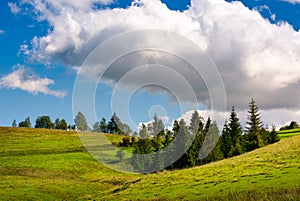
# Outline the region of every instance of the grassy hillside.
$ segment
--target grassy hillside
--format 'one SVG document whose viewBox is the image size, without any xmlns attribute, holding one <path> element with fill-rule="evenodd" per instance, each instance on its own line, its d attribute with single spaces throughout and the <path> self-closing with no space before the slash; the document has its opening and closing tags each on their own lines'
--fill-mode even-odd
<svg viewBox="0 0 300 201">
<path fill-rule="evenodd" d="M 268 146 L 240 156 L 199 167 L 184 170 L 172 171 L 165 171 L 155 174 L 146 175 L 128 174 L 113 171 L 98 162 L 87 153 L 76 133 L 64 131 L 55 131 L 40 129 L 0 128 L 0 200 L 7 200 L 85 200 L 118 200 L 122 199 L 129 200 L 143 199 L 166 200 L 177 200 L 182 198 L 192 200 L 258 200 L 300 200 L 300 136 L 291 137 L 273 145 Z M 113 141 L 119 141 L 122 137 L 107 135 Z"/>
<path fill-rule="evenodd" d="M 280 139 L 284 139 L 290 137 L 298 135 L 300 135 L 300 128 L 296 128 L 296 129 L 287 130 L 279 131 L 279 135 Z"/>
</svg>

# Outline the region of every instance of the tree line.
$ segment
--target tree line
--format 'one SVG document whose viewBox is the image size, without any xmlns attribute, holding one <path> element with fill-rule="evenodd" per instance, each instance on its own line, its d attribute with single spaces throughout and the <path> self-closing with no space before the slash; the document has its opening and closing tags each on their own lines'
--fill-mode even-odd
<svg viewBox="0 0 300 201">
<path fill-rule="evenodd" d="M 50 117 L 48 116 L 40 116 L 36 119 L 34 128 L 38 128 L 53 129 L 65 130 L 70 129 L 74 129 L 75 127 L 71 125 L 68 125 L 65 119 L 62 119 L 56 118 L 54 122 L 52 122 Z M 12 127 L 24 127 L 31 128 L 32 126 L 32 124 L 29 117 L 28 117 L 23 121 L 22 121 L 17 124 L 16 120 L 13 120 L 12 125 Z"/>
<path fill-rule="evenodd" d="M 38 116 L 35 122 L 35 128 L 56 129 L 66 130 L 69 129 L 75 130 L 116 134 L 123 134 L 128 135 L 115 145 L 125 147 L 133 147 L 133 155 L 130 161 L 134 169 L 145 173 L 150 172 L 154 168 L 158 170 L 165 168 L 168 169 L 178 169 L 196 166 L 239 155 L 278 141 L 279 141 L 274 125 L 271 130 L 264 128 L 262 119 L 258 107 L 253 99 L 250 100 L 247 118 L 246 127 L 243 129 L 238 118 L 235 107 L 232 107 L 229 117 L 225 122 L 221 132 L 220 133 L 216 122 L 209 117 L 205 120 L 196 110 L 192 115 L 190 122 L 186 123 L 183 119 L 174 121 L 171 129 L 166 129 L 162 120 L 155 114 L 152 121 L 147 124 L 142 124 L 138 132 L 133 133 L 128 125 L 122 122 L 115 112 L 107 123 L 105 117 L 94 123 L 90 129 L 85 116 L 80 110 L 74 118 L 75 125 L 68 125 L 65 119 L 56 118 L 53 123 L 49 116 Z M 29 116 L 24 121 L 20 121 L 18 125 L 15 119 L 12 124 L 13 127 L 32 127 Z M 178 155 L 178 148 L 184 150 L 183 154 L 173 163 L 167 167 L 165 166 L 171 161 L 170 157 Z M 293 121 L 290 125 L 284 126 L 280 130 L 299 128 L 299 125 Z M 118 151 L 117 156 L 122 159 L 122 151 Z"/>
<path fill-rule="evenodd" d="M 54 122 L 53 123 L 50 117 L 51 116 L 40 116 L 36 118 L 35 124 L 34 128 L 54 129 L 65 130 L 69 129 L 70 130 L 76 130 L 85 132 L 89 131 L 90 132 L 98 132 L 114 134 L 123 134 L 130 135 L 132 131 L 128 125 L 122 122 L 115 112 L 113 114 L 111 118 L 107 123 L 105 118 L 101 118 L 103 119 L 94 123 L 92 128 L 93 129 L 89 128 L 87 120 L 85 116 L 82 112 L 79 111 L 75 117 L 74 120 L 75 124 L 73 125 L 67 123 L 65 119 L 62 119 L 56 118 Z M 32 126 L 31 120 L 28 116 L 24 121 L 22 121 L 17 124 L 17 120 L 13 120 L 12 125 L 12 127 L 26 127 L 31 128 Z"/>
<path fill-rule="evenodd" d="M 168 157 L 172 157 L 176 155 L 176 151 L 180 147 L 185 150 L 184 154 L 176 161 L 165 169 L 178 169 L 196 166 L 212 162 L 239 155 L 278 141 L 279 141 L 275 127 L 270 131 L 263 127 L 263 122 L 262 122 L 258 107 L 253 99 L 252 99 L 249 105 L 247 120 L 245 129 L 243 129 L 240 123 L 234 106 L 232 109 L 229 118 L 225 123 L 220 136 L 218 127 L 215 121 L 212 121 L 210 117 L 205 120 L 195 110 L 188 125 L 183 119 L 174 122 L 171 130 L 165 130 L 162 121 L 155 115 L 152 122 L 147 125 L 143 124 L 140 129 L 138 135 L 138 141 L 135 138 L 124 140 L 118 144 L 124 147 L 124 142 L 128 142 L 125 145 L 134 147 L 133 155 L 131 159 L 131 164 L 135 170 L 146 173 L 151 172 L 154 168 L 158 170 L 162 169 L 168 162 Z M 118 153 L 119 157 L 122 154 Z M 171 151 L 175 153 L 170 154 Z"/>
<path fill-rule="evenodd" d="M 281 131 L 285 130 L 289 130 L 293 129 L 300 128 L 299 124 L 295 121 L 290 121 L 292 122 L 288 125 L 284 126 L 279 129 Z"/>
</svg>

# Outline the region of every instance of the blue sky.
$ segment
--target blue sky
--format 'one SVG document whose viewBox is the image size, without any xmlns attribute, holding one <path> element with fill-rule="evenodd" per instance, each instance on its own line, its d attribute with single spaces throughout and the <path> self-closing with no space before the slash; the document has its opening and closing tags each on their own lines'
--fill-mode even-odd
<svg viewBox="0 0 300 201">
<path fill-rule="evenodd" d="M 22 121 L 29 115 L 34 125 L 36 117 L 42 115 L 50 115 L 53 121 L 57 117 L 66 119 L 68 123 L 73 124 L 72 105 L 73 86 L 77 75 L 76 67 L 83 61 L 72 64 L 73 60 L 65 56 L 69 54 L 77 59 L 86 56 L 86 49 L 91 50 L 94 46 L 90 45 L 96 36 L 108 38 L 120 33 L 114 30 L 115 25 L 121 27 L 125 31 L 130 31 L 132 27 L 136 29 L 143 29 L 148 26 L 162 28 L 181 33 L 195 41 L 206 41 L 203 46 L 213 58 L 223 77 L 228 95 L 228 106 L 233 105 L 240 106 L 240 114 L 244 115 L 248 100 L 254 96 L 261 105 L 266 121 L 277 125 L 281 125 L 291 120 L 300 120 L 300 104 L 286 99 L 275 101 L 276 96 L 272 97 L 272 101 L 265 97 L 263 92 L 253 92 L 250 85 L 242 81 L 234 84 L 245 87 L 240 89 L 230 86 L 229 72 L 235 72 L 235 69 L 229 70 L 221 65 L 227 62 L 231 64 L 251 56 L 250 52 L 255 48 L 242 39 L 237 40 L 238 48 L 232 51 L 238 50 L 246 54 L 236 59 L 237 53 L 231 55 L 227 52 L 222 58 L 217 50 L 222 48 L 212 44 L 219 39 L 221 33 L 226 34 L 227 27 L 221 25 L 220 32 L 209 29 L 209 21 L 222 24 L 222 15 L 218 16 L 214 12 L 215 5 L 207 0 L 203 1 L 198 5 L 195 0 L 192 4 L 187 0 L 178 1 L 170 0 L 162 0 L 169 7 L 165 9 L 161 3 L 152 4 L 150 0 L 145 0 L 143 4 L 139 4 L 136 10 L 127 8 L 132 2 L 119 0 L 112 2 L 108 0 L 98 1 L 88 1 L 100 3 L 97 8 L 91 4 L 83 5 L 66 5 L 66 14 L 55 14 L 55 12 L 62 13 L 62 8 L 53 6 L 53 13 L 48 14 L 51 8 L 38 9 L 37 0 L 26 0 L 27 3 L 4 1 L 0 1 L 0 52 L 1 56 L 0 65 L 0 95 L 1 99 L 0 110 L 0 125 L 10 126 L 13 120 Z M 247 17 L 252 15 L 254 10 L 258 10 L 261 16 L 275 26 L 270 28 L 270 37 L 261 42 L 269 52 L 271 58 L 280 59 L 275 62 L 266 63 L 266 72 L 277 73 L 284 67 L 276 65 L 281 61 L 281 57 L 277 55 L 279 49 L 290 47 L 291 53 L 285 59 L 294 58 L 295 62 L 287 63 L 292 67 L 286 71 L 291 72 L 274 79 L 274 85 L 279 86 L 287 82 L 286 77 L 291 76 L 294 69 L 294 75 L 283 96 L 287 97 L 299 88 L 299 67 L 295 63 L 299 61 L 300 54 L 293 56 L 293 52 L 299 51 L 300 41 L 299 33 L 300 25 L 300 2 L 294 1 L 289 2 L 276 0 L 272 1 L 262 0 L 243 0 L 243 4 L 250 9 L 249 14 L 241 17 L 248 24 Z M 169 116 L 169 123 L 183 114 L 179 105 L 161 91 L 154 93 L 141 90 L 133 96 L 129 106 L 130 115 L 135 124 L 149 121 L 149 113 L 157 112 L 161 116 Z M 69 21 L 63 22 L 66 15 L 77 20 L 73 10 L 77 9 L 82 17 L 96 13 L 103 28 L 89 32 L 89 26 L 85 27 L 86 32 L 90 34 L 97 32 L 87 43 L 77 41 L 78 34 L 71 39 L 72 33 L 66 34 L 60 29 L 71 24 Z M 98 119 L 102 117 L 109 119 L 111 115 L 111 95 L 114 85 L 102 84 L 98 86 L 95 98 L 96 102 L 96 111 Z M 223 0 L 219 0 L 219 6 L 227 7 L 234 9 L 242 9 L 241 5 L 224 4 Z M 125 24 L 118 22 L 119 15 L 130 16 Z M 261 78 L 259 69 L 253 69 L 258 75 L 259 82 L 264 84 L 263 75 Z M 259 20 L 254 27 L 270 27 Z M 251 72 L 249 62 L 244 64 L 245 68 L 242 72 Z M 193 26 L 198 27 L 200 34 L 195 36 L 194 32 L 198 28 L 191 27 L 185 22 L 190 22 Z M 278 27 L 284 22 L 288 23 L 293 29 Z M 252 31 L 238 27 L 236 32 L 247 33 Z M 44 51 L 46 47 L 55 46 L 55 52 Z M 123 8 L 123 13 L 112 12 L 112 8 Z M 138 13 L 144 20 L 134 18 L 134 11 Z M 230 21 L 228 14 L 224 13 L 224 19 Z M 49 37 L 52 42 L 47 43 L 44 37 Z M 268 54 L 263 50 L 260 58 Z M 278 87 L 274 87 L 274 93 L 280 91 Z M 202 13 L 201 17 L 197 18 L 196 12 Z M 34 45 L 34 37 L 40 42 Z M 271 84 L 269 80 L 265 80 L 265 85 Z M 289 46 L 286 41 L 290 41 L 294 46 Z M 110 22 L 100 16 L 107 16 Z M 246 96 L 240 91 L 248 91 Z M 239 12 L 232 16 L 238 18 Z M 279 33 L 282 38 L 275 36 Z M 191 15 L 184 15 L 187 11 Z M 70 26 L 70 30 L 74 30 L 74 27 Z M 82 24 L 86 23 L 83 17 Z M 113 77 L 110 81 L 116 81 Z M 240 117 L 243 121 L 246 117 Z M 104 41 L 98 40 L 99 44 Z M 300 98 L 296 95 L 295 100 Z M 184 107 L 183 112 L 188 109 Z M 41 54 L 44 57 L 38 58 Z M 65 2 L 60 0 L 55 2 Z M 192 16 L 190 20 L 187 16 Z M 260 41 L 259 37 L 255 40 Z M 282 111 L 286 112 L 283 116 Z"/>
</svg>

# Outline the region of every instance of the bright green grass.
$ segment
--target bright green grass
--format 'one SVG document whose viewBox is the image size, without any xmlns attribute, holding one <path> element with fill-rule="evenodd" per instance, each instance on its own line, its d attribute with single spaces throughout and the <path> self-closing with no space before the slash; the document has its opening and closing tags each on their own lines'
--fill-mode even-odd
<svg viewBox="0 0 300 201">
<path fill-rule="evenodd" d="M 274 144 L 240 156 L 199 167 L 174 171 L 165 171 L 155 174 L 145 175 L 127 174 L 114 171 L 104 166 L 87 153 L 82 145 L 77 133 L 64 131 L 54 131 L 42 129 L 0 128 L 0 200 L 121 200 L 142 200 L 146 199 L 157 200 L 284 200 L 300 200 L 300 136 L 292 137 Z M 113 135 L 111 141 L 121 140 L 122 136 Z"/>
<path fill-rule="evenodd" d="M 279 132 L 280 134 L 287 133 L 293 133 L 298 132 L 299 133 L 300 132 L 300 128 L 295 128 L 297 129 L 283 130 Z"/>
<path fill-rule="evenodd" d="M 0 200 L 42 200 L 83 199 L 93 197 L 101 198 L 102 195 L 107 194 L 110 190 L 128 182 L 134 181 L 138 176 L 127 174 L 116 172 L 106 167 L 99 163 L 88 154 L 82 144 L 76 132 L 60 131 L 54 131 L 43 129 L 11 128 L 6 128 L 0 127 L 0 187 Z M 117 141 L 117 138 L 122 139 L 122 136 L 115 136 L 107 135 L 108 139 L 112 138 L 111 141 Z"/>
<path fill-rule="evenodd" d="M 287 130 L 279 131 L 279 134 L 278 135 L 281 140 L 286 138 L 298 135 L 300 135 L 300 128 L 296 128 L 296 129 Z"/>
</svg>

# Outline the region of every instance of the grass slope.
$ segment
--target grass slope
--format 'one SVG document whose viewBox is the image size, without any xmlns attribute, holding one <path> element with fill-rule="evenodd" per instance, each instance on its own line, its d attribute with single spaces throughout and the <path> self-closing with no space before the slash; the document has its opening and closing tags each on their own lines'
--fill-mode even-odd
<svg viewBox="0 0 300 201">
<path fill-rule="evenodd" d="M 155 174 L 145 175 L 127 174 L 114 171 L 99 163 L 87 153 L 76 133 L 64 131 L 55 131 L 40 129 L 0 128 L 0 200 L 85 200 L 89 199 L 96 200 L 142 200 L 146 199 L 161 200 L 177 200 L 181 199 L 196 200 L 300 200 L 300 136 L 291 137 L 274 144 L 240 156 L 199 167 L 175 171 L 165 171 Z M 107 136 L 113 141 L 118 141 L 123 137 Z"/>
<path fill-rule="evenodd" d="M 284 139 L 290 137 L 295 136 L 300 134 L 300 128 L 295 128 L 297 129 L 293 129 L 287 130 L 279 131 L 279 135 L 278 133 L 280 139 Z"/>
</svg>

